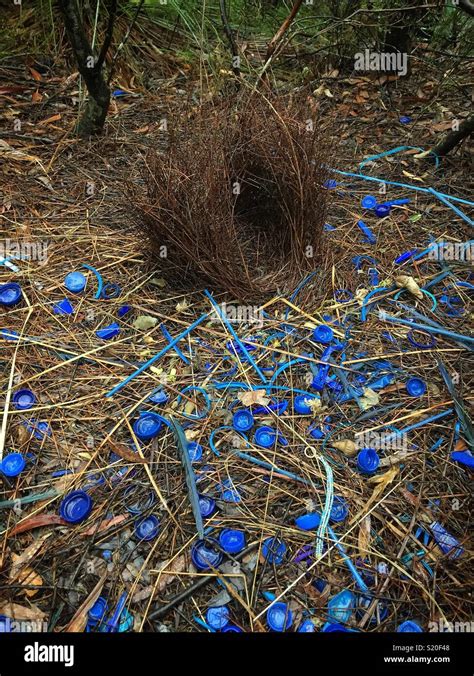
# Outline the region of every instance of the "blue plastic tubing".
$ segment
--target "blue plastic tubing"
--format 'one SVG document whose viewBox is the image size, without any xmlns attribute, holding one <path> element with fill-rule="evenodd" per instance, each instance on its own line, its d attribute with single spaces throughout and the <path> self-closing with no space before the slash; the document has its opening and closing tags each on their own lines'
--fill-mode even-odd
<svg viewBox="0 0 474 676">
<path fill-rule="evenodd" d="M 375 182 L 402 187 L 421 192 L 430 193 L 430 189 L 408 184 L 386 180 L 357 173 L 347 172 L 328 167 L 332 172 L 339 174 L 353 177 Z M 455 201 L 470 206 L 474 206 L 474 202 L 442 193 L 437 193 L 451 201 Z"/>
<path fill-rule="evenodd" d="M 111 390 L 104 395 L 107 397 L 111 397 L 124 387 L 134 378 L 140 374 L 161 358 L 169 351 L 180 341 L 208 318 L 209 314 L 205 313 L 194 322 L 187 328 L 167 344 L 160 352 L 145 363 L 140 366 L 139 368 Z"/>
<path fill-rule="evenodd" d="M 220 317 L 246 357 L 260 378 L 263 383 L 267 384 L 267 380 L 263 373 L 258 366 L 251 355 L 246 348 L 238 336 L 231 324 L 226 317 L 219 306 L 212 297 L 207 288 L 204 293 L 211 303 L 213 307 Z"/>
<path fill-rule="evenodd" d="M 429 192 L 430 192 L 438 198 L 444 204 L 449 207 L 458 215 L 470 225 L 472 226 L 474 225 L 474 221 L 471 219 L 459 209 L 448 201 L 449 200 L 445 198 L 444 194 L 439 192 L 432 188 L 429 188 Z"/>
<path fill-rule="evenodd" d="M 382 319 L 385 319 L 392 323 L 396 323 L 408 326 L 413 329 L 417 329 L 429 333 L 437 333 L 462 342 L 465 343 L 474 343 L 474 338 L 460 334 L 455 333 L 442 328 L 434 327 L 391 316 L 383 313 Z M 467 348 L 474 351 L 474 348 L 469 348 Z"/>
<path fill-rule="evenodd" d="M 405 428 L 398 430 L 398 431 L 384 437 L 384 441 L 390 440 L 396 437 L 407 433 L 413 430 L 435 421 L 453 413 L 453 408 L 447 410 L 420 421 L 419 422 Z"/>
<path fill-rule="evenodd" d="M 101 275 L 97 269 L 87 264 L 82 264 L 82 268 L 83 267 L 93 272 L 97 279 L 98 285 L 98 287 L 95 295 L 95 299 L 100 299 L 101 297 L 103 286 L 103 280 Z"/>
</svg>

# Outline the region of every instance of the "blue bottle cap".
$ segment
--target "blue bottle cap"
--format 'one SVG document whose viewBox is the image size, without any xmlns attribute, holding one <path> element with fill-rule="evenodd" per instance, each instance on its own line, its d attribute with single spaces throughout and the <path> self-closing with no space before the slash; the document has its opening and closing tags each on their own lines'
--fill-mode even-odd
<svg viewBox="0 0 474 676">
<path fill-rule="evenodd" d="M 167 402 L 169 398 L 167 394 L 164 390 L 159 390 L 155 392 L 149 397 L 149 401 L 150 401 L 155 404 L 162 404 Z"/>
<path fill-rule="evenodd" d="M 200 540 L 196 541 L 191 550 L 191 558 L 193 563 L 197 569 L 203 571 L 218 567 L 223 562 L 223 554 L 218 548 L 218 544 L 216 540 L 209 537 L 207 540 Z"/>
<path fill-rule="evenodd" d="M 18 476 L 22 471 L 25 467 L 26 463 L 24 457 L 19 453 L 12 453 L 5 456 L 0 466 L 2 472 L 5 476 L 12 477 Z"/>
<path fill-rule="evenodd" d="M 225 606 L 212 607 L 207 609 L 206 616 L 206 621 L 208 625 L 212 628 L 216 630 L 220 630 L 224 628 L 229 622 L 230 613 L 228 607 L 224 605 Z"/>
<path fill-rule="evenodd" d="M 135 523 L 135 533 L 136 537 L 140 540 L 149 541 L 155 538 L 158 533 L 160 523 L 158 518 L 154 515 L 150 515 L 142 519 L 141 519 Z"/>
<path fill-rule="evenodd" d="M 243 630 L 236 626 L 231 624 L 227 624 L 222 630 L 223 634 L 225 632 L 239 633 L 243 633 Z"/>
<path fill-rule="evenodd" d="M 75 293 L 79 293 L 83 291 L 86 285 L 86 278 L 84 274 L 80 272 L 76 271 L 67 274 L 65 278 L 64 283 L 69 292 Z"/>
<path fill-rule="evenodd" d="M 338 496 L 334 496 L 332 508 L 330 514 L 330 521 L 334 523 L 341 522 L 345 520 L 348 514 L 348 507 L 347 503 L 344 498 Z"/>
<path fill-rule="evenodd" d="M 272 631 L 282 632 L 291 627 L 293 618 L 292 617 L 292 613 L 287 604 L 282 602 L 276 602 L 267 610 L 266 619 L 267 624 Z"/>
<path fill-rule="evenodd" d="M 348 632 L 349 630 L 341 624 L 339 623 L 327 623 L 322 627 L 322 632 L 328 633 L 335 632 Z"/>
<path fill-rule="evenodd" d="M 227 552 L 231 554 L 238 553 L 244 549 L 246 545 L 246 540 L 245 533 L 242 531 L 231 529 L 225 529 L 221 531 L 219 538 L 219 543 L 222 548 Z"/>
<path fill-rule="evenodd" d="M 285 543 L 281 539 L 274 537 L 270 537 L 265 539 L 262 545 L 262 555 L 270 564 L 274 564 L 278 565 L 282 563 L 285 555 L 287 551 L 287 547 Z"/>
<path fill-rule="evenodd" d="M 54 314 L 61 315 L 69 315 L 74 313 L 74 309 L 70 302 L 67 298 L 65 298 L 53 306 L 53 310 Z"/>
<path fill-rule="evenodd" d="M 413 397 L 418 397 L 423 395 L 426 393 L 427 389 L 425 382 L 419 378 L 414 377 L 409 379 L 406 383 L 406 389 L 409 395 Z"/>
<path fill-rule="evenodd" d="M 120 332 L 120 328 L 117 323 L 113 323 L 108 326 L 103 328 L 96 331 L 96 336 L 103 340 L 110 340 L 116 337 Z"/>
<path fill-rule="evenodd" d="M 188 443 L 187 451 L 191 462 L 198 462 L 202 457 L 203 453 L 203 449 L 201 445 L 196 442 L 192 441 Z"/>
<path fill-rule="evenodd" d="M 100 596 L 89 610 L 88 615 L 90 624 L 94 625 L 102 620 L 107 611 L 108 607 L 108 603 L 105 598 Z"/>
<path fill-rule="evenodd" d="M 216 503 L 214 499 L 208 496 L 204 495 L 199 495 L 199 505 L 201 516 L 205 518 L 209 517 L 214 512 L 216 507 Z"/>
<path fill-rule="evenodd" d="M 418 624 L 411 620 L 407 620 L 399 625 L 397 628 L 397 633 L 423 633 L 422 628 Z"/>
<path fill-rule="evenodd" d="M 377 202 L 377 198 L 371 195 L 367 195 L 362 198 L 361 203 L 362 207 L 365 209 L 372 209 L 376 206 Z"/>
<path fill-rule="evenodd" d="M 22 296 L 22 291 L 20 285 L 17 283 L 12 282 L 0 286 L 0 305 L 6 306 L 8 307 L 13 306 L 19 302 Z"/>
<path fill-rule="evenodd" d="M 253 416 L 251 412 L 245 409 L 239 409 L 234 413 L 233 418 L 233 427 L 238 431 L 242 431 L 244 432 L 250 430 L 254 424 L 254 420 Z"/>
<path fill-rule="evenodd" d="M 301 529 L 306 531 L 311 530 L 318 528 L 320 524 L 321 518 L 319 513 L 309 513 L 296 518 L 295 521 L 296 526 Z"/>
<path fill-rule="evenodd" d="M 147 412 L 140 415 L 140 417 L 133 423 L 133 430 L 135 434 L 142 442 L 146 442 L 157 436 L 162 426 L 162 420 L 160 416 L 153 412 Z"/>
<path fill-rule="evenodd" d="M 334 337 L 334 333 L 331 327 L 326 325 L 322 324 L 314 329 L 313 334 L 313 340 L 320 343 L 324 344 L 328 344 L 332 341 Z"/>
<path fill-rule="evenodd" d="M 261 426 L 256 429 L 254 435 L 253 439 L 255 444 L 263 448 L 270 448 L 274 445 L 276 438 L 276 431 L 272 427 L 268 426 Z"/>
<path fill-rule="evenodd" d="M 76 490 L 65 496 L 60 505 L 59 512 L 62 519 L 70 523 L 79 523 L 88 517 L 92 509 L 92 500 L 86 492 L 82 490 Z"/>
<path fill-rule="evenodd" d="M 298 395 L 294 398 L 293 406 L 295 413 L 307 415 L 312 414 L 312 409 L 308 402 L 314 401 L 318 398 L 314 395 L 308 394 Z"/>
<path fill-rule="evenodd" d="M 310 620 L 304 620 L 300 625 L 298 628 L 297 632 L 300 633 L 312 633 L 316 631 L 316 629 L 314 623 Z"/>
<path fill-rule="evenodd" d="M 391 207 L 386 205 L 377 205 L 375 208 L 375 213 L 377 217 L 382 218 L 388 216 L 391 210 Z"/>
<path fill-rule="evenodd" d="M 378 468 L 380 461 L 379 457 L 375 449 L 371 448 L 363 448 L 359 453 L 357 457 L 357 463 L 358 467 L 361 472 L 370 474 L 375 472 Z"/>
<path fill-rule="evenodd" d="M 19 410 L 26 410 L 32 408 L 36 401 L 36 397 L 32 391 L 28 389 L 22 389 L 18 390 L 14 393 L 12 398 L 15 408 Z"/>
</svg>

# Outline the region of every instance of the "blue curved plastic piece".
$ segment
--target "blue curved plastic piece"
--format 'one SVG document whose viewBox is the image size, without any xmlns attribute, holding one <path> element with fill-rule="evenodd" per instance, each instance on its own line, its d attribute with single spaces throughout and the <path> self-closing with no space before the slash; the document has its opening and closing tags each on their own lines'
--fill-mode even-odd
<svg viewBox="0 0 474 676">
<path fill-rule="evenodd" d="M 98 287 L 95 295 L 95 299 L 97 299 L 101 298 L 103 286 L 103 280 L 101 275 L 96 268 L 93 267 L 87 264 L 82 264 L 82 268 L 83 267 L 93 272 L 97 279 L 98 285 Z"/>
<path fill-rule="evenodd" d="M 205 404 L 205 409 L 195 414 L 189 414 L 184 412 L 180 412 L 182 416 L 187 418 L 197 420 L 205 418 L 208 414 L 210 410 L 211 406 L 211 400 L 209 395 L 205 389 L 201 387 L 191 385 L 182 389 L 177 399 L 178 406 L 181 402 L 184 394 L 191 391 L 198 392 L 203 395 Z"/>
<path fill-rule="evenodd" d="M 163 335 L 170 344 L 173 339 L 167 328 L 164 323 L 160 323 L 160 329 Z M 189 359 L 185 356 L 176 344 L 173 348 L 176 353 L 186 365 L 189 365 L 190 363 Z"/>
<path fill-rule="evenodd" d="M 377 288 L 372 290 L 365 296 L 362 304 L 361 313 L 360 317 L 361 321 L 366 321 L 367 316 L 369 309 L 368 304 L 368 300 L 377 294 L 386 291 L 390 291 L 396 288 L 392 286 L 390 287 L 385 287 Z"/>
</svg>

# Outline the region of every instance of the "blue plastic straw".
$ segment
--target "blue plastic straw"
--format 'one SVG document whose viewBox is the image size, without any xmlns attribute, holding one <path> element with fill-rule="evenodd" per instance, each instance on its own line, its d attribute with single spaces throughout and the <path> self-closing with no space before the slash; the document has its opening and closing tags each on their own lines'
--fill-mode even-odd
<svg viewBox="0 0 474 676">
<path fill-rule="evenodd" d="M 473 226 L 474 222 L 463 212 L 446 199 L 443 194 L 439 192 L 432 188 L 428 190 L 447 206 L 449 207 L 458 215 L 470 225 Z"/>
<path fill-rule="evenodd" d="M 425 419 L 405 428 L 398 430 L 390 435 L 384 436 L 384 442 L 400 435 L 406 434 L 411 431 L 419 428 L 425 425 L 447 416 L 453 412 L 452 408 L 435 415 Z"/>
<path fill-rule="evenodd" d="M 130 381 L 148 368 L 162 357 L 176 345 L 179 341 L 190 333 L 195 328 L 202 323 L 208 318 L 209 314 L 207 313 L 202 315 L 186 329 L 172 340 L 172 341 L 157 354 L 141 366 L 134 372 L 105 395 L 106 397 L 110 397 L 127 385 Z"/>
<path fill-rule="evenodd" d="M 246 357 L 264 384 L 267 384 L 268 381 L 240 339 L 229 321 L 225 316 L 218 304 L 214 300 L 208 290 L 203 291 L 210 301 L 212 305 L 220 317 Z"/>
<path fill-rule="evenodd" d="M 420 192 L 430 193 L 429 189 L 418 186 L 392 181 L 382 179 L 357 173 L 347 172 L 329 167 L 326 167 L 331 171 L 338 174 L 349 176 L 375 182 L 406 188 Z M 465 204 L 469 206 L 474 206 L 474 202 L 442 193 L 438 195 L 442 195 L 450 200 Z"/>
<path fill-rule="evenodd" d="M 446 329 L 430 326 L 414 322 L 397 317 L 389 316 L 385 311 L 379 311 L 379 318 L 383 320 L 408 326 L 412 329 L 417 329 L 429 333 L 437 333 L 448 337 L 455 340 L 470 343 L 474 343 L 474 338 L 446 330 Z M 466 347 L 471 350 L 474 350 L 474 348 Z"/>
</svg>

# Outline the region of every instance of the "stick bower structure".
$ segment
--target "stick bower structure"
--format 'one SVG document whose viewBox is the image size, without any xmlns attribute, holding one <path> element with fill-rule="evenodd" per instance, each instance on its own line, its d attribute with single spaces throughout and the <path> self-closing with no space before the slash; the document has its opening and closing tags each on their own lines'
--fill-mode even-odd
<svg viewBox="0 0 474 676">
<path fill-rule="evenodd" d="M 267 295 L 292 289 L 304 275 L 313 270 L 321 257 L 321 235 L 325 219 L 327 199 L 325 162 L 329 149 L 304 103 L 274 101 L 254 92 L 232 100 L 204 106 L 199 113 L 180 119 L 170 133 L 165 153 L 150 151 L 145 159 L 143 173 L 146 190 L 138 196 L 136 183 L 129 191 L 129 202 L 134 220 L 141 234 L 145 234 L 148 248 L 153 257 L 174 270 L 176 280 L 207 283 L 212 290 L 228 292 L 240 300 L 257 300 Z"/>
</svg>

